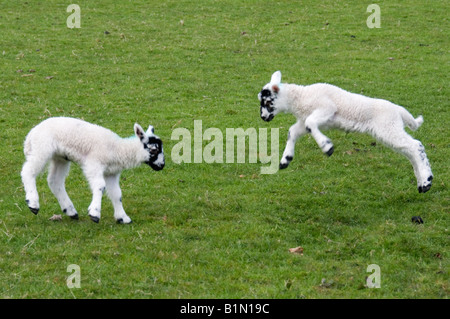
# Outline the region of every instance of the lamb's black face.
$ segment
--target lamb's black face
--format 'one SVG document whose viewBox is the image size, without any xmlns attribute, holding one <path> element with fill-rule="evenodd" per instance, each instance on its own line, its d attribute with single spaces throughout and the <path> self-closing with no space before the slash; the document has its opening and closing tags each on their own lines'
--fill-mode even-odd
<svg viewBox="0 0 450 319">
<path fill-rule="evenodd" d="M 258 95 L 258 97 L 260 101 L 260 115 L 263 120 L 268 122 L 272 120 L 274 118 L 275 114 L 275 109 L 273 106 L 274 102 L 276 98 L 276 94 L 270 90 L 268 89 L 263 89 Z"/>
<path fill-rule="evenodd" d="M 154 170 L 158 171 L 163 169 L 165 165 L 165 161 L 162 142 L 158 137 L 153 135 L 148 137 L 148 141 L 144 144 L 144 149 L 148 150 L 149 156 L 149 161 L 145 163 L 151 166 Z"/>
</svg>

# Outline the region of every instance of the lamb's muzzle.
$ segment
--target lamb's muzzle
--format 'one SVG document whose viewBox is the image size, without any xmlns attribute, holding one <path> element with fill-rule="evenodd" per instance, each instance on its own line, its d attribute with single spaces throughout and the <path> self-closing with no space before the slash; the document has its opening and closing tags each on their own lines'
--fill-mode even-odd
<svg viewBox="0 0 450 319">
<path fill-rule="evenodd" d="M 144 148 L 148 150 L 149 154 L 149 160 L 145 162 L 152 168 L 157 171 L 161 170 L 164 168 L 165 164 L 165 160 L 163 150 L 162 141 L 158 138 L 154 136 L 151 137 L 150 136 L 148 142 L 144 144 Z"/>
</svg>

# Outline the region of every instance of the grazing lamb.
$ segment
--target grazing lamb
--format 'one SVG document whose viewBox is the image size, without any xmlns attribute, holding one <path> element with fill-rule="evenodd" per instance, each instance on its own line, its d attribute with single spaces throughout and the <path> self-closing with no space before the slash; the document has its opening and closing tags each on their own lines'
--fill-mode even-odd
<svg viewBox="0 0 450 319">
<path fill-rule="evenodd" d="M 65 179 L 69 171 L 71 161 L 78 163 L 81 167 L 90 185 L 93 195 L 92 201 L 88 209 L 88 214 L 92 221 L 98 223 L 100 219 L 101 203 L 102 196 L 105 188 L 114 208 L 114 217 L 118 223 L 131 223 L 131 219 L 125 212 L 122 205 L 121 190 L 119 184 L 120 173 L 124 169 L 135 167 L 143 163 L 150 165 L 154 170 L 162 170 L 165 164 L 162 142 L 158 136 L 154 135 L 154 129 L 150 125 L 146 133 L 139 124 L 134 124 L 134 132 L 137 137 L 121 138 L 113 132 L 107 129 L 78 119 L 62 117 L 56 117 L 45 120 L 33 128 L 28 134 L 25 140 L 24 149 L 26 160 L 21 171 L 21 175 L 26 194 L 26 201 L 31 211 L 36 215 L 39 210 L 39 198 L 36 186 L 36 177 L 44 168 L 49 161 L 48 185 L 58 201 L 63 212 L 73 219 L 78 219 L 78 214 L 65 189 Z"/>
<path fill-rule="evenodd" d="M 266 84 L 258 95 L 260 102 L 260 116 L 265 121 L 270 121 L 280 112 L 291 113 L 297 118 L 297 122 L 290 127 L 286 146 L 280 162 L 280 169 L 286 168 L 293 159 L 295 144 L 298 138 L 310 132 L 324 154 L 331 156 L 334 150 L 331 140 L 320 131 L 320 129 L 337 128 L 349 131 L 368 133 L 381 142 L 407 157 L 413 166 L 419 193 L 426 193 L 431 187 L 433 176 L 424 148 L 420 141 L 414 139 L 404 131 L 404 125 L 408 126 L 412 130 L 416 130 L 423 122 L 422 115 L 416 119 L 404 108 L 386 100 L 372 98 L 357 94 L 351 93 L 330 84 L 319 83 L 306 86 L 281 83 L 281 72 L 277 71 L 272 76 L 270 83 Z"/>
</svg>

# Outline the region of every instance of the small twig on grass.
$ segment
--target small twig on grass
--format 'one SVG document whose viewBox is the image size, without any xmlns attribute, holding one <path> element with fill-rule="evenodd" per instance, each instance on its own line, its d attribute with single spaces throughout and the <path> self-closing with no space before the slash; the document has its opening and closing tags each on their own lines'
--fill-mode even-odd
<svg viewBox="0 0 450 319">
<path fill-rule="evenodd" d="M 26 244 L 23 246 L 25 247 L 23 247 L 21 252 L 24 253 L 27 249 L 33 245 L 36 240 L 40 235 L 37 235 L 35 238 Z"/>
</svg>

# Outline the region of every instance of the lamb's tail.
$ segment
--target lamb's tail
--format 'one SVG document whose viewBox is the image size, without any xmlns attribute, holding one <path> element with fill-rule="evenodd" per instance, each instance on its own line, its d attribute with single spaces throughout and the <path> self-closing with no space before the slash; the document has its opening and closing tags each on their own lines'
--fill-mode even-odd
<svg viewBox="0 0 450 319">
<path fill-rule="evenodd" d="M 403 121 L 405 125 L 409 127 L 410 129 L 414 131 L 416 130 L 422 125 L 423 121 L 424 121 L 422 116 L 421 115 L 419 116 L 415 119 L 406 109 L 402 108 L 400 113 Z"/>
<path fill-rule="evenodd" d="M 28 135 L 24 142 L 24 153 L 26 157 L 30 155 L 31 153 L 31 148 L 32 150 L 30 139 Z"/>
<path fill-rule="evenodd" d="M 27 135 L 24 142 L 24 148 L 23 150 L 26 158 L 31 155 L 31 154 L 33 150 L 32 141 L 34 133 L 34 127 Z"/>
</svg>

